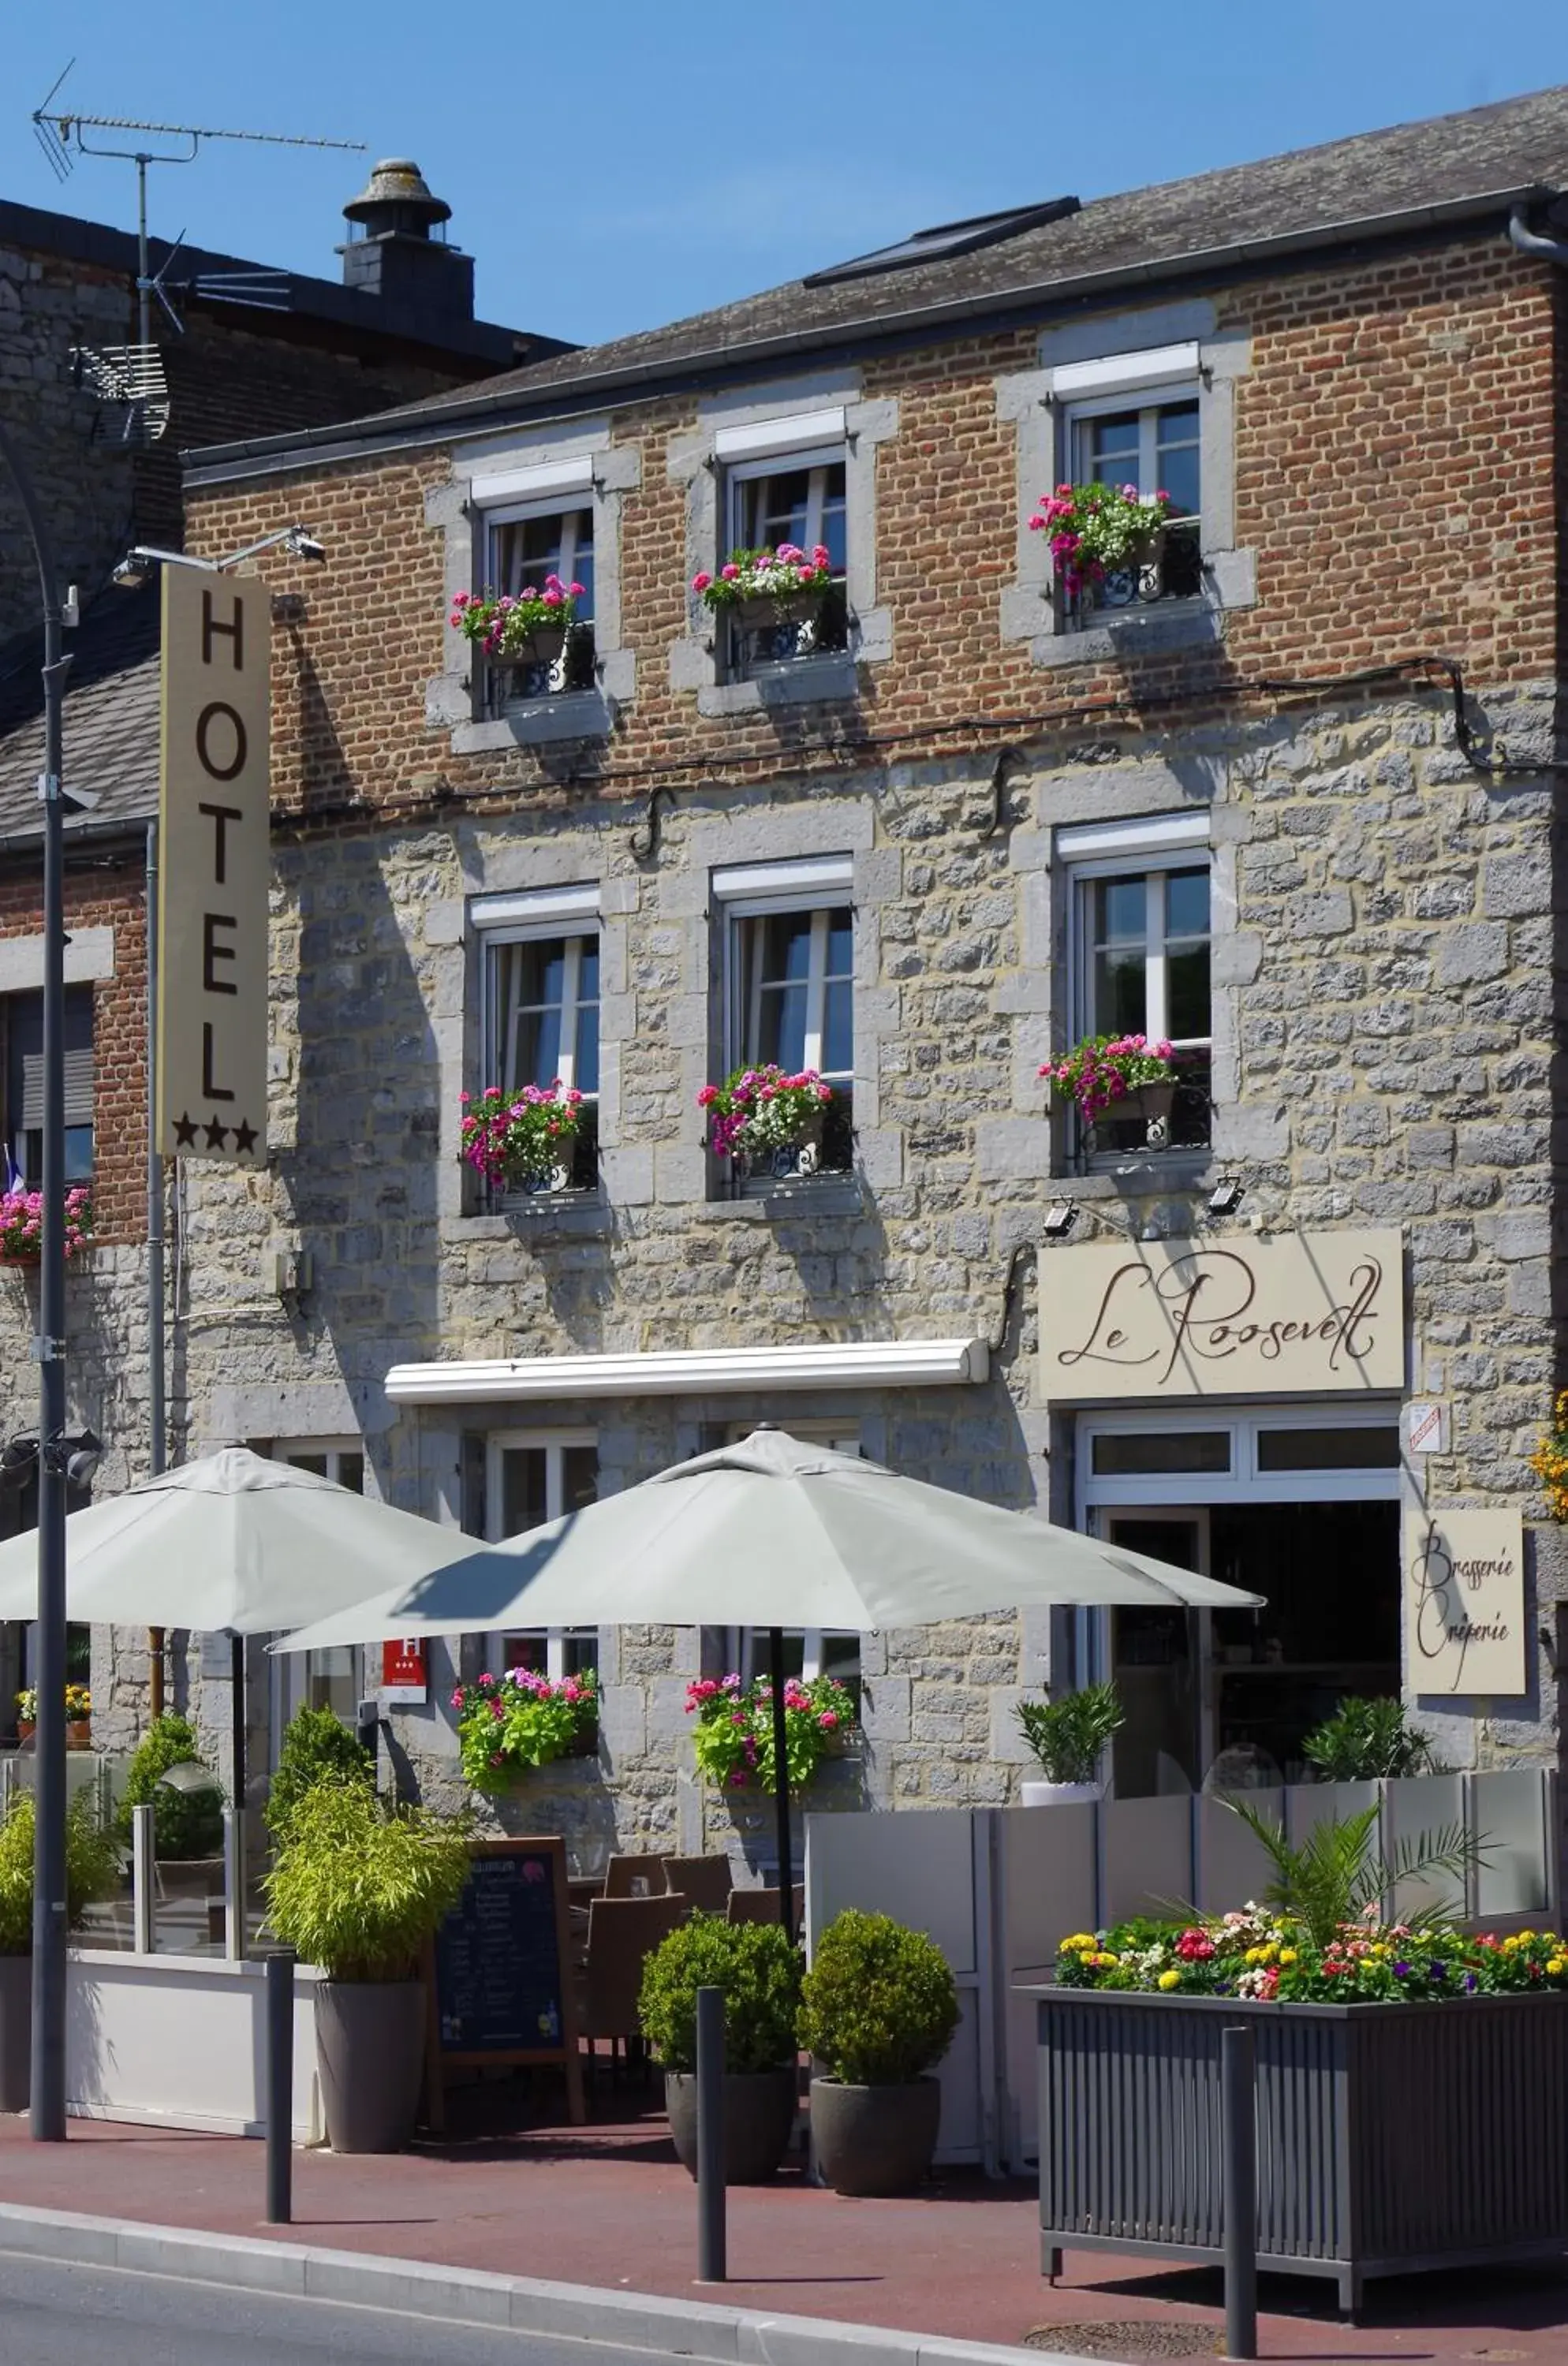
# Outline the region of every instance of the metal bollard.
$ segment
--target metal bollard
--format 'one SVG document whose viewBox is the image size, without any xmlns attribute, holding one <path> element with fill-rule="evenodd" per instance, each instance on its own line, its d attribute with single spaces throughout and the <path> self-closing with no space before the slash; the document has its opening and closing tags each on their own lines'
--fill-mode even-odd
<svg viewBox="0 0 1568 2366">
<path fill-rule="evenodd" d="M 223 1848 L 225 1876 L 225 1954 L 229 1960 L 243 1960 L 247 1951 L 245 1837 L 243 1808 L 228 1808 L 223 1812 Z"/>
<path fill-rule="evenodd" d="M 725 2000 L 722 1989 L 704 1986 L 696 1993 L 697 2175 L 699 2223 L 698 2281 L 717 2283 L 727 2280 L 727 2206 L 724 2127 Z"/>
<path fill-rule="evenodd" d="M 289 1949 L 270 1953 L 265 1965 L 266 2060 L 265 2122 L 266 2166 L 266 2223 L 287 2225 L 291 2219 L 292 2121 L 295 1956 Z"/>
<path fill-rule="evenodd" d="M 1249 2361 L 1258 2356 L 1257 2307 L 1257 2227 L 1256 2063 L 1255 2033 L 1250 2026 L 1227 2027 L 1222 2033 L 1224 2265 L 1226 2357 Z"/>
<path fill-rule="evenodd" d="M 151 1803 L 131 1808 L 132 1845 L 131 1867 L 134 1951 L 140 1955 L 152 1955 L 156 1944 L 155 1849 L 154 1809 Z"/>
</svg>

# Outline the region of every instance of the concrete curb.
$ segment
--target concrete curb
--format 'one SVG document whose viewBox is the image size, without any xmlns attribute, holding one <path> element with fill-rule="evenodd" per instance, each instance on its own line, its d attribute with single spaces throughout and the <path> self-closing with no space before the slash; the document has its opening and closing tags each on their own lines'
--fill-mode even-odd
<svg viewBox="0 0 1568 2366">
<path fill-rule="evenodd" d="M 252 2290 L 627 2347 L 726 2366 L 1018 2366 L 1041 2353 L 852 2323 L 779 2315 L 705 2303 L 519 2278 L 379 2256 L 0 2203 L 0 2252 Z M 1053 2366 L 1089 2366 L 1089 2360 L 1057 2360 Z"/>
</svg>

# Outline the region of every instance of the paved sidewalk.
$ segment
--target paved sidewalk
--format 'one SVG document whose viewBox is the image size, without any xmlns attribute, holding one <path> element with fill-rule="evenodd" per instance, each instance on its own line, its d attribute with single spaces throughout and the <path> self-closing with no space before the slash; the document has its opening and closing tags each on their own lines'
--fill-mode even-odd
<svg viewBox="0 0 1568 2366">
<path fill-rule="evenodd" d="M 1034 2197 L 1026 2188 L 953 2173 L 911 2200 L 851 2202 L 808 2186 L 792 2170 L 771 2188 L 731 2191 L 728 2286 L 696 2286 L 694 2186 L 674 2158 L 651 2097 L 647 2113 L 577 2130 L 550 2125 L 513 2135 L 474 2132 L 390 2158 L 296 2154 L 293 2226 L 274 2231 L 263 2225 L 265 2154 L 260 2143 L 73 2120 L 65 2146 L 33 2146 L 24 2119 L 0 2119 L 0 2202 L 252 2237 L 262 2236 L 456 2267 L 1009 2344 L 1049 2326 L 1066 2352 L 1091 2348 L 1118 2357 L 1213 2353 L 1224 2320 L 1217 2272 L 1069 2250 L 1063 2281 L 1054 2291 L 1040 2278 Z M 1373 2285 L 1360 2327 L 1338 2323 L 1330 2286 L 1303 2279 L 1265 2278 L 1260 2346 L 1265 2356 L 1363 2361 L 1527 2361 L 1568 2366 L 1568 2280 L 1517 2270 L 1484 2276 L 1456 2273 Z M 479 2096 L 492 2124 L 508 2107 L 500 2089 Z"/>
</svg>

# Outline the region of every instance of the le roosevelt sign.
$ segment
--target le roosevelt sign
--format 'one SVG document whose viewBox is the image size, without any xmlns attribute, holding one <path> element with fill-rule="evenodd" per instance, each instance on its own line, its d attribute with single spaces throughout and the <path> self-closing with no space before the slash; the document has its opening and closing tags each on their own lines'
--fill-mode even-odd
<svg viewBox="0 0 1568 2366">
<path fill-rule="evenodd" d="M 1404 1369 L 1401 1236 L 1395 1231 L 1331 1232 L 1099 1244 L 1054 1250 L 1044 1262 L 1041 1288 L 1041 1381 L 1048 1401 L 1085 1403 L 1133 1399 L 1154 1403 L 1207 1396 L 1402 1391 Z"/>
<path fill-rule="evenodd" d="M 168 564 L 163 573 L 163 704 L 160 800 L 161 892 L 159 941 L 157 1146 L 162 1155 L 265 1164 L 266 1114 L 270 601 L 263 582 Z"/>
</svg>

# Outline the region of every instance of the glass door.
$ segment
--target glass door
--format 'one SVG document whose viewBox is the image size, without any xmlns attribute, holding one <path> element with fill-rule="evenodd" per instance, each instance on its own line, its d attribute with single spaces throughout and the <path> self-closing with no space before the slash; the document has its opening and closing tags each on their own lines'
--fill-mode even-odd
<svg viewBox="0 0 1568 2366">
<path fill-rule="evenodd" d="M 1213 1718 L 1206 1678 L 1210 1659 L 1207 1612 L 1140 1606 L 1111 1610 L 1107 1670 L 1122 1698 L 1126 1719 L 1111 1745 L 1112 1791 L 1122 1798 L 1198 1789 L 1213 1752 Z M 1110 1542 L 1198 1573 L 1207 1571 L 1208 1514 L 1204 1509 L 1140 1509 L 1101 1511 L 1101 1532 Z"/>
</svg>

